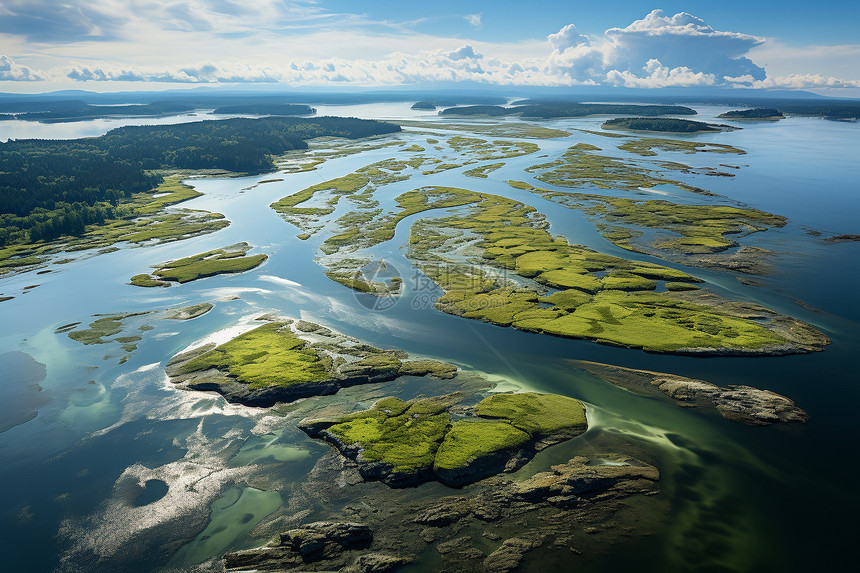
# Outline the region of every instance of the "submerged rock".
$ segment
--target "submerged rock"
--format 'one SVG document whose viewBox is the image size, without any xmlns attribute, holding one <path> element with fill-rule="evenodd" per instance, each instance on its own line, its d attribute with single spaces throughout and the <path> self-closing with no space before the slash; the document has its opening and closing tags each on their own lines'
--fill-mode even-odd
<svg viewBox="0 0 860 573">
<path fill-rule="evenodd" d="M 779 422 L 796 422 L 805 423 L 808 419 L 808 414 L 797 406 L 789 398 L 768 390 L 763 390 L 744 385 L 723 387 L 704 381 L 663 373 L 626 368 L 588 361 L 573 360 L 574 365 L 617 385 L 632 390 L 646 393 L 661 392 L 683 406 L 712 406 L 726 419 L 751 425 L 767 425 Z"/>
<path fill-rule="evenodd" d="M 368 548 L 373 540 L 372 530 L 366 525 L 355 523 L 342 523 L 321 521 L 308 524 L 301 527 L 279 534 L 277 538 L 264 547 L 225 554 L 225 561 L 228 569 L 281 570 L 287 566 L 332 559 L 347 550 Z"/>
</svg>

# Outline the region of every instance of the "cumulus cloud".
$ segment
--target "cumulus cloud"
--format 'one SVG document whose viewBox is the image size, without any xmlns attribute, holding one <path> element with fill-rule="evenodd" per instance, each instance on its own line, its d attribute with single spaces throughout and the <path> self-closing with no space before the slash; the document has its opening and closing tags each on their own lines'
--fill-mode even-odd
<svg viewBox="0 0 860 573">
<path fill-rule="evenodd" d="M 459 60 L 468 59 L 479 59 L 483 58 L 483 55 L 475 52 L 472 46 L 468 45 L 465 45 L 460 48 L 447 54 L 448 58 L 455 61 Z"/>
<path fill-rule="evenodd" d="M 569 48 L 583 45 L 587 46 L 591 44 L 588 37 L 579 33 L 574 24 L 568 24 L 558 32 L 548 36 L 549 41 L 554 51 L 562 52 Z"/>
<path fill-rule="evenodd" d="M 632 87 L 712 86 L 781 87 L 855 87 L 857 82 L 831 76 L 856 77 L 852 58 L 846 72 L 817 73 L 822 67 L 782 70 L 768 78 L 755 55 L 768 49 L 760 37 L 714 29 L 699 17 L 683 12 L 669 16 L 657 9 L 624 27 L 613 27 L 600 34 L 584 35 L 571 23 L 541 42 L 494 44 L 414 34 L 404 28 L 380 35 L 379 29 L 394 30 L 393 24 L 376 23 L 373 33 L 344 25 L 346 15 L 329 14 L 312 2 L 209 0 L 66 0 L 57 10 L 56 20 L 68 27 L 67 38 L 104 36 L 139 25 L 135 38 L 152 32 L 147 20 L 156 21 L 162 32 L 168 26 L 176 33 L 116 43 L 115 63 L 103 58 L 105 44 L 86 42 L 78 64 L 64 70 L 36 71 L 7 59 L 0 60 L 0 80 L 61 77 L 83 82 L 163 82 L 193 84 L 226 83 L 285 83 L 295 85 L 346 84 L 372 86 L 467 81 L 503 85 L 538 85 L 545 86 L 598 85 Z M 25 17 L 44 17 L 52 0 L 10 0 L 0 3 L 0 33 L 12 28 L 5 16 L 24 23 Z M 158 61 L 175 62 L 177 57 L 166 48 L 177 33 L 188 47 L 187 65 L 162 65 Z M 822 49 L 816 63 L 837 54 L 854 54 L 849 47 Z M 481 14 L 460 16 L 476 27 L 481 25 Z M 47 42 L 53 33 L 48 25 L 40 38 Z M 26 25 L 12 34 L 33 35 Z M 784 51 L 783 61 L 795 61 L 794 54 Z M 134 2 L 134 15 L 128 17 L 128 1 Z M 435 47 L 416 52 L 415 44 Z M 153 47 L 163 42 L 162 53 Z"/>
<path fill-rule="evenodd" d="M 193 83 L 277 83 L 281 78 L 271 70 L 262 68 L 255 68 L 245 65 L 239 65 L 224 67 L 209 63 L 200 65 L 171 70 L 161 70 L 130 68 L 112 69 L 83 67 L 77 66 L 67 70 L 66 77 L 78 81 L 117 81 L 140 82 Z"/>
<path fill-rule="evenodd" d="M 786 76 L 779 76 L 769 77 L 763 80 L 752 83 L 752 87 L 763 88 L 796 89 L 831 88 L 860 88 L 860 80 L 847 80 L 820 74 L 791 74 Z"/>
<path fill-rule="evenodd" d="M 42 75 L 38 74 L 28 67 L 18 64 L 7 56 L 4 55 L 0 57 L 0 81 L 41 81 L 45 79 Z"/>
<path fill-rule="evenodd" d="M 593 42 L 586 36 L 579 33 L 572 24 L 547 37 L 553 49 L 552 62 L 557 70 L 575 80 L 605 78 L 608 84 L 630 86 L 699 85 L 728 84 L 728 78 L 749 77 L 756 81 L 764 79 L 765 71 L 744 55 L 765 40 L 745 34 L 715 30 L 698 17 L 682 12 L 669 17 L 660 10 L 655 10 L 624 28 L 613 27 L 607 30 L 599 41 Z"/>
<path fill-rule="evenodd" d="M 643 68 L 645 75 L 639 76 L 627 71 L 611 70 L 607 73 L 606 82 L 610 85 L 618 87 L 626 87 L 647 88 L 703 86 L 714 85 L 716 79 L 714 75 L 701 72 L 695 72 L 684 66 L 669 69 L 658 60 L 651 58 Z"/>
</svg>

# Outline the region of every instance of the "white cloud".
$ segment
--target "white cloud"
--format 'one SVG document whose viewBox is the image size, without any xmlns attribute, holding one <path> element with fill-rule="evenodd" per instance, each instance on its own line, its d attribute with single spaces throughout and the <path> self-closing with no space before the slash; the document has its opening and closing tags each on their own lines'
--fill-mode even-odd
<svg viewBox="0 0 860 573">
<path fill-rule="evenodd" d="M 208 63 L 201 65 L 170 70 L 131 68 L 123 68 L 115 69 L 99 67 L 92 68 L 76 66 L 66 71 L 66 77 L 78 81 L 116 81 L 139 82 L 196 83 L 275 83 L 280 81 L 280 76 L 268 69 L 256 68 L 241 64 L 226 67 Z"/>
<path fill-rule="evenodd" d="M 702 72 L 694 72 L 688 67 L 669 68 L 662 65 L 660 61 L 652 58 L 643 69 L 647 75 L 643 76 L 637 76 L 627 71 L 609 70 L 606 79 L 608 84 L 618 87 L 653 88 L 664 87 L 681 87 L 714 85 L 717 81 L 713 74 L 706 74 Z"/>
<path fill-rule="evenodd" d="M 612 27 L 603 34 L 587 36 L 570 23 L 542 41 L 493 43 L 424 34 L 411 29 L 413 23 L 373 22 L 364 16 L 329 13 L 315 1 L 258 0 L 254 2 L 220 0 L 65 0 L 56 10 L 53 28 L 32 24 L 50 15 L 54 0 L 8 0 L 0 3 L 0 36 L 7 44 L 6 52 L 18 61 L 0 58 L 0 80 L 53 79 L 59 82 L 151 82 L 192 84 L 278 82 L 294 85 L 335 85 L 374 86 L 466 81 L 505 85 L 596 85 L 642 87 L 711 85 L 765 87 L 854 86 L 858 77 L 856 63 L 860 46 L 815 47 L 805 57 L 802 51 L 746 34 L 716 30 L 700 18 L 684 12 L 668 16 L 658 9 L 624 27 Z M 826 61 L 846 61 L 837 74 L 826 70 Z M 481 14 L 458 16 L 476 27 L 481 25 Z M 792 61 L 807 63 L 794 68 Z M 766 64 L 769 78 L 760 63 Z"/>
<path fill-rule="evenodd" d="M 482 25 L 482 13 L 478 13 L 476 14 L 472 14 L 464 16 L 464 19 L 470 24 L 476 28 L 480 29 Z"/>
<path fill-rule="evenodd" d="M 448 53 L 447 56 L 450 60 L 456 61 L 466 59 L 479 59 L 483 58 L 483 55 L 475 52 L 472 46 L 468 45 L 465 45 L 458 49 Z"/>
<path fill-rule="evenodd" d="M 824 88 L 860 88 L 860 80 L 847 80 L 820 74 L 792 74 L 787 76 L 779 76 L 769 77 L 763 80 L 752 83 L 753 87 L 760 88 L 801 89 Z"/>
<path fill-rule="evenodd" d="M 574 24 L 568 24 L 558 32 L 548 36 L 549 41 L 554 51 L 562 52 L 569 48 L 583 45 L 590 46 L 590 41 L 588 37 L 579 33 Z"/>
<path fill-rule="evenodd" d="M 18 64 L 7 56 L 4 55 L 0 57 L 0 81 L 41 81 L 45 79 L 42 75 L 36 73 L 28 67 Z"/>
</svg>

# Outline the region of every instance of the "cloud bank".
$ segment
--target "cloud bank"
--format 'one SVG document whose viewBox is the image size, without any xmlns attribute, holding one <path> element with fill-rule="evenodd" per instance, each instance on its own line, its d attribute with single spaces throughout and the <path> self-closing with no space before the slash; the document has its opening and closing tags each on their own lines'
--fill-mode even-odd
<svg viewBox="0 0 860 573">
<path fill-rule="evenodd" d="M 187 84 L 282 83 L 290 85 L 337 85 L 372 86 L 472 82 L 500 85 L 545 86 L 570 86 L 581 85 L 647 88 L 702 86 L 733 86 L 789 89 L 860 87 L 849 66 L 848 80 L 806 68 L 768 76 L 754 54 L 764 53 L 778 58 L 779 49 L 757 36 L 715 29 L 698 17 L 684 11 L 670 16 L 657 9 L 624 27 L 613 27 L 598 35 L 585 35 L 572 23 L 549 35 L 544 43 L 494 44 L 428 36 L 419 37 L 394 22 L 369 22 L 356 15 L 327 13 L 314 2 L 260 0 L 252 3 L 229 0 L 100 0 L 92 3 L 70 0 L 59 7 L 51 0 L 9 0 L 0 5 L 0 33 L 47 44 L 77 41 L 87 58 L 62 68 L 36 71 L 5 56 L 0 57 L 0 81 L 30 81 L 44 79 L 80 82 L 149 82 Z M 104 58 L 104 42 L 121 35 L 126 42 L 109 44 L 127 52 L 114 56 L 122 65 Z M 480 13 L 461 16 L 475 28 L 482 26 Z M 171 53 L 168 38 L 179 39 L 188 48 Z M 158 52 L 162 61 L 175 62 L 178 54 L 190 54 L 178 65 L 158 65 Z M 52 7 L 56 8 L 48 25 L 36 26 L 34 20 L 46 20 Z M 860 47 L 841 47 L 839 53 L 860 53 Z M 218 49 L 204 58 L 197 58 L 210 47 Z M 153 57 L 128 57 L 133 52 Z M 414 45 L 436 48 L 414 50 Z M 254 45 L 258 52 L 246 51 Z"/>
</svg>

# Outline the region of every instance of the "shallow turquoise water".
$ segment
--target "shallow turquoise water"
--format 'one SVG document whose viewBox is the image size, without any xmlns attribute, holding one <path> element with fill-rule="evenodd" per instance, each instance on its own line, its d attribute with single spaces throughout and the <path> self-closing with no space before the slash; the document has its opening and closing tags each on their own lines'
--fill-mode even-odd
<svg viewBox="0 0 860 573">
<path fill-rule="evenodd" d="M 239 192 L 267 176 L 194 182 L 205 195 L 182 206 L 222 212 L 233 224 L 218 233 L 168 245 L 126 249 L 51 267 L 49 274 L 0 278 L 0 292 L 17 297 L 0 305 L 0 352 L 25 351 L 47 367 L 38 402 L 20 403 L 39 412 L 36 418 L 0 433 L 0 519 L 3 525 L 2 547 L 11 571 L 151 570 L 169 564 L 186 567 L 229 549 L 253 545 L 249 529 L 284 502 L 283 493 L 252 488 L 255 464 L 286 479 L 300 480 L 327 449 L 295 429 L 295 418 L 229 405 L 215 395 L 175 391 L 164 383 L 163 362 L 193 342 L 256 313 L 272 312 L 315 320 L 376 345 L 444 359 L 523 387 L 572 395 L 587 401 L 592 428 L 581 438 L 546 450 L 520 472 L 540 470 L 576 455 L 627 442 L 647 453 L 661 470 L 665 515 L 656 516 L 658 534 L 617 546 L 605 554 L 564 563 L 532 563 L 535 568 L 553 565 L 591 571 L 614 571 L 634 564 L 638 570 L 835 570 L 846 563 L 858 509 L 855 408 L 859 395 L 854 363 L 860 340 L 860 244 L 826 244 L 806 234 L 808 227 L 829 234 L 856 233 L 860 209 L 858 125 L 796 117 L 776 123 L 744 123 L 742 132 L 687 137 L 742 147 L 747 156 L 661 154 L 661 158 L 699 166 L 742 165 L 735 178 L 683 176 L 684 180 L 753 206 L 790 217 L 787 227 L 753 235 L 742 242 L 775 250 L 774 272 L 761 287 L 744 286 L 723 273 L 690 269 L 716 291 L 755 301 L 815 324 L 834 340 L 824 353 L 774 358 L 698 358 L 660 355 L 526 333 L 442 314 L 429 304 L 438 292 L 425 284 L 403 255 L 412 216 L 399 225 L 395 239 L 373 249 L 404 277 L 407 293 L 391 309 L 371 311 L 375 301 L 328 280 L 313 259 L 324 235 L 305 241 L 267 205 L 285 195 L 393 155 L 389 149 L 329 161 L 317 171 L 283 176 L 286 180 Z M 626 392 L 567 365 L 565 359 L 585 359 L 706 379 L 718 384 L 747 384 L 784 393 L 810 413 L 810 423 L 798 428 L 751 428 Z M 570 144 L 585 141 L 611 151 L 617 140 L 576 132 L 569 139 L 540 141 L 539 153 L 512 160 L 485 180 L 462 176 L 463 168 L 380 187 L 376 197 L 389 207 L 396 195 L 422 185 L 450 185 L 509 196 L 528 202 L 547 215 L 551 231 L 610 254 L 659 261 L 624 251 L 605 241 L 578 212 L 509 187 L 506 179 L 532 180 L 521 169 L 561 154 Z M 154 264 L 244 240 L 271 257 L 263 266 L 241 275 L 210 278 L 167 289 L 141 289 L 125 283 Z M 94 314 L 156 310 L 214 300 L 215 310 L 192 321 L 155 320 L 147 316 L 130 319 L 131 328 L 152 324 L 128 362 L 121 365 L 119 344 L 81 346 L 53 329 L 72 322 L 90 322 Z M 597 129 L 602 117 L 546 122 L 551 127 Z M 152 479 L 169 485 L 165 496 L 136 507 Z M 696 203 L 710 199 L 678 192 L 671 199 Z M 350 109 L 350 114 L 387 114 L 378 107 Z M 706 121 L 725 109 L 701 108 Z M 403 133 L 400 139 L 421 142 L 428 136 Z M 389 117 L 408 113 L 396 107 Z M 342 200 L 338 215 L 350 209 Z"/>
</svg>

